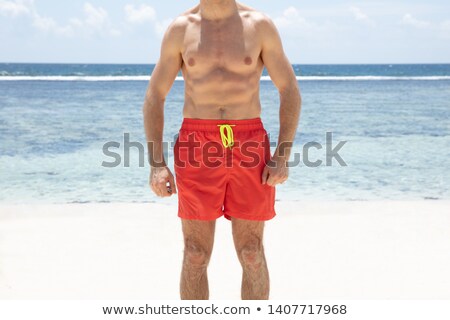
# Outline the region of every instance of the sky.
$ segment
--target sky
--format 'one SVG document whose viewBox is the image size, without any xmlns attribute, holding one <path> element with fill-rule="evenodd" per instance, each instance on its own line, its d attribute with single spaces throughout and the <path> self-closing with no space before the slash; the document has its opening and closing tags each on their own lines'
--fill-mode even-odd
<svg viewBox="0 0 450 320">
<path fill-rule="evenodd" d="M 450 63 L 450 0 L 341 1 L 337 0 L 294 1 L 288 0 L 249 0 L 243 3 L 264 12 L 273 19 L 281 35 L 286 54 L 292 63 L 308 64 L 349 63 Z M 0 0 L 0 62 L 71 63 L 154 63 L 158 60 L 162 36 L 168 24 L 178 15 L 197 4 L 199 0 L 162 0 L 158 1 L 120 0 Z"/>
</svg>

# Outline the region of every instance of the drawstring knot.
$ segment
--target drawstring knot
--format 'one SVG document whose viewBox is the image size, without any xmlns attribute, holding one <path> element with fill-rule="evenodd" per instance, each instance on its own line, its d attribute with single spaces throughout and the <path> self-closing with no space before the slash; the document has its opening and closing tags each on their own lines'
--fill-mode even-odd
<svg viewBox="0 0 450 320">
<path fill-rule="evenodd" d="M 233 131 L 232 127 L 236 125 L 221 124 L 223 125 L 217 125 L 219 126 L 222 143 L 225 148 L 231 148 L 234 144 L 234 140 Z"/>
</svg>

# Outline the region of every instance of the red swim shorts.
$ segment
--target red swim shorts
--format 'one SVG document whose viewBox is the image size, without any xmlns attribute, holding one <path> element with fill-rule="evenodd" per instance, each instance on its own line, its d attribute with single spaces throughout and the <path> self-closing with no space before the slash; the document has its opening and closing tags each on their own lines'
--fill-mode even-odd
<svg viewBox="0 0 450 320">
<path fill-rule="evenodd" d="M 262 172 L 270 157 L 270 146 L 268 137 L 260 118 L 244 120 L 209 120 L 184 118 L 174 149 L 174 161 L 179 204 L 178 216 L 185 219 L 208 220 L 214 220 L 224 215 L 229 221 L 232 217 L 249 220 L 268 220 L 274 217 L 275 188 L 262 183 Z"/>
</svg>

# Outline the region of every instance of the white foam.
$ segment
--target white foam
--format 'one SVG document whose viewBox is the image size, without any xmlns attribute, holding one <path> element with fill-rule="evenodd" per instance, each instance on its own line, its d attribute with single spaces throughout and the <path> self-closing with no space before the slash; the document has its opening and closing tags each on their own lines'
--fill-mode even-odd
<svg viewBox="0 0 450 320">
<path fill-rule="evenodd" d="M 90 81 L 94 82 L 105 81 L 148 81 L 151 77 L 143 75 L 144 76 L 0 76 L 0 81 Z M 296 76 L 297 80 L 302 81 L 375 81 L 398 80 L 432 81 L 441 80 L 450 80 L 450 76 Z M 271 80 L 269 76 L 262 76 L 260 81 L 269 81 Z M 176 77 L 176 81 L 184 81 L 183 77 Z"/>
<path fill-rule="evenodd" d="M 0 76 L 0 81 L 91 81 L 95 82 L 98 81 L 148 81 L 150 78 L 150 76 Z"/>
<path fill-rule="evenodd" d="M 397 80 L 420 80 L 418 81 L 427 80 L 427 81 L 434 80 L 450 80 L 450 76 L 301 76 L 296 78 L 299 80 L 314 81 L 374 81 Z"/>
</svg>

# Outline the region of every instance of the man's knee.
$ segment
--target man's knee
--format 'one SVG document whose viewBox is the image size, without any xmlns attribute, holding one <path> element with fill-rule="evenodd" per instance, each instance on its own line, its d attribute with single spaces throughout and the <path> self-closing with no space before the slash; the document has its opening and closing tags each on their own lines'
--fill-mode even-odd
<svg viewBox="0 0 450 320">
<path fill-rule="evenodd" d="M 260 238 L 255 237 L 245 242 L 239 251 L 239 256 L 242 263 L 244 267 L 256 268 L 260 266 L 263 260 L 264 252 L 262 242 Z"/>
<path fill-rule="evenodd" d="M 192 239 L 188 239 L 185 241 L 184 252 L 184 260 L 187 265 L 191 267 L 200 268 L 206 268 L 209 262 L 210 257 L 211 253 L 201 241 Z"/>
</svg>

